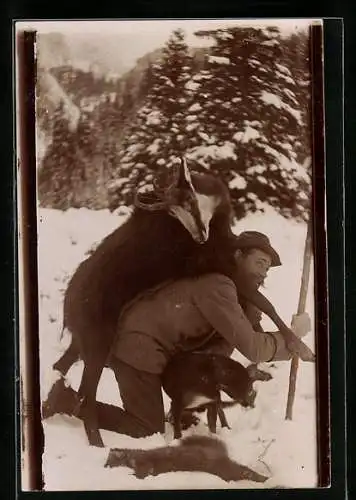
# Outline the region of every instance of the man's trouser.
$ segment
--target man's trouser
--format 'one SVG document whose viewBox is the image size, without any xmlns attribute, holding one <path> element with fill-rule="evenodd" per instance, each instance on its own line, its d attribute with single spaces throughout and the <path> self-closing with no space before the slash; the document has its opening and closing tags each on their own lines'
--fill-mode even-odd
<svg viewBox="0 0 356 500">
<path fill-rule="evenodd" d="M 120 391 L 123 409 L 116 406 L 100 402 L 96 403 L 98 425 L 100 429 L 108 430 L 138 438 L 157 433 L 164 433 L 165 419 L 160 376 L 146 372 L 140 371 L 115 358 L 110 362 L 110 367 L 114 372 Z M 77 403 L 77 394 L 71 387 L 65 387 L 63 382 L 63 387 L 60 394 L 56 399 L 54 408 L 56 413 L 67 413 L 72 414 Z M 83 419 L 83 411 L 79 410 L 77 417 Z"/>
<path fill-rule="evenodd" d="M 124 411 L 119 408 L 119 412 L 113 414 L 114 423 L 116 426 L 116 432 L 127 434 L 134 437 L 138 437 L 150 435 L 158 432 L 163 433 L 165 428 L 165 418 L 160 375 L 137 370 L 129 365 L 115 358 L 111 361 L 110 366 L 113 370 L 119 387 Z"/>
</svg>

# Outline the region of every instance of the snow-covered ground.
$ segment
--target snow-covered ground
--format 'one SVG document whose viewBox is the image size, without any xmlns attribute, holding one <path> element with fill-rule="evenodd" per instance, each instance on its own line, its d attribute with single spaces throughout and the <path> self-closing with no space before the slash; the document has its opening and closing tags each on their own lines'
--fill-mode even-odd
<svg viewBox="0 0 356 500">
<path fill-rule="evenodd" d="M 147 438 L 136 439 L 102 430 L 105 449 L 96 449 L 88 446 L 82 422 L 73 417 L 54 416 L 43 422 L 45 445 L 43 457 L 43 471 L 46 490 L 104 490 L 228 488 L 314 487 L 317 483 L 315 369 L 313 364 L 300 362 L 292 422 L 284 420 L 288 388 L 290 362 L 279 362 L 271 365 L 261 365 L 273 374 L 272 381 L 255 383 L 258 392 L 255 409 L 246 410 L 236 406 L 225 411 L 232 430 L 218 429 L 218 437 L 224 441 L 232 458 L 271 478 L 264 484 L 242 481 L 228 483 L 210 474 L 198 472 L 174 472 L 140 480 L 127 468 L 105 469 L 104 464 L 110 447 L 128 447 L 148 449 L 172 442 L 172 430 L 168 425 L 166 436 L 155 435 Z M 68 345 L 69 335 L 60 340 L 63 293 L 68 279 L 89 249 L 125 220 L 126 215 L 111 214 L 107 211 L 92 211 L 85 209 L 72 209 L 65 212 L 40 208 L 38 225 L 39 239 L 40 347 L 41 397 L 45 398 L 55 377 L 51 367 Z M 235 227 L 236 234 L 246 229 L 264 231 L 280 254 L 283 266 L 271 270 L 263 291 L 272 301 L 287 323 L 297 309 L 306 229 L 305 225 L 285 220 L 269 208 L 265 214 L 250 215 Z M 120 405 L 120 396 L 112 373 L 105 368 L 98 390 L 98 400 Z M 68 378 L 74 388 L 78 388 L 83 364 L 79 362 L 69 371 Z M 312 319 L 314 315 L 312 268 L 307 305 L 307 309 Z M 185 434 L 208 433 L 204 420 L 199 426 L 189 430 Z M 314 350 L 314 330 L 304 340 Z M 264 328 L 276 329 L 269 319 L 263 318 Z M 237 353 L 233 356 L 247 365 L 247 360 Z"/>
</svg>

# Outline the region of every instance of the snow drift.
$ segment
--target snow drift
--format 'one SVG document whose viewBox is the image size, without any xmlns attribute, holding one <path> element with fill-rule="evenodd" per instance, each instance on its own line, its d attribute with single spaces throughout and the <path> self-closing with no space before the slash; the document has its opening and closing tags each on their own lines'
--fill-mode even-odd
<svg viewBox="0 0 356 500">
<path fill-rule="evenodd" d="M 215 476 L 200 472 L 174 472 L 138 480 L 127 467 L 108 469 L 103 467 L 110 447 L 149 449 L 169 443 L 174 446 L 172 429 L 167 423 L 166 436 L 157 435 L 138 439 L 101 430 L 106 447 L 102 449 L 89 448 L 82 422 L 73 417 L 56 415 L 43 422 L 45 445 L 43 456 L 43 471 L 46 490 L 126 490 L 260 488 L 287 487 L 316 487 L 317 481 L 316 402 L 315 365 L 300 362 L 298 376 L 293 421 L 284 421 L 290 365 L 289 361 L 260 365 L 274 375 L 270 382 L 254 382 L 258 392 L 255 408 L 247 410 L 237 406 L 226 411 L 231 430 L 218 428 L 218 438 L 225 442 L 231 458 L 270 478 L 263 484 L 248 481 L 226 482 Z M 71 209 L 65 212 L 40 208 L 38 222 L 39 309 L 41 398 L 45 399 L 56 376 L 51 367 L 67 346 L 70 340 L 68 333 L 60 340 L 62 321 L 62 302 L 66 283 L 77 266 L 91 248 L 126 219 L 127 215 L 113 214 L 105 210 Z M 306 225 L 283 219 L 268 207 L 264 214 L 250 215 L 235 226 L 234 231 L 238 233 L 246 229 L 264 231 L 280 254 L 283 266 L 271 270 L 263 292 L 270 298 L 286 322 L 290 321 L 297 308 L 306 229 Z M 121 405 L 120 397 L 113 374 L 105 368 L 99 386 L 97 399 L 113 404 Z M 83 364 L 79 361 L 69 372 L 68 378 L 73 388 L 78 389 Z M 196 433 L 208 435 L 204 417 L 199 425 L 184 432 L 184 436 Z M 313 320 L 313 281 L 311 277 L 308 294 L 307 309 Z M 314 330 L 304 340 L 314 350 Z M 263 325 L 267 329 L 276 329 L 269 319 L 264 318 Z M 246 365 L 248 361 L 235 351 L 233 357 Z M 169 400 L 165 395 L 165 403 L 168 409 Z"/>
</svg>

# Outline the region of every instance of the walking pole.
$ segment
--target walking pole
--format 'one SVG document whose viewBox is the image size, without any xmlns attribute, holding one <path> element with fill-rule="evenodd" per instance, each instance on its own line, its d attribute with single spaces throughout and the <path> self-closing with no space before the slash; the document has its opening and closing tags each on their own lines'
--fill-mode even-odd
<svg viewBox="0 0 356 500">
<path fill-rule="evenodd" d="M 312 223 L 310 219 L 308 225 L 304 251 L 303 266 L 298 307 L 297 314 L 302 314 L 305 310 L 310 272 L 310 267 L 312 255 Z M 299 356 L 293 355 L 291 362 L 291 366 L 289 380 L 289 386 L 285 420 L 292 420 L 292 413 L 295 394 L 297 373 L 299 362 Z"/>
</svg>

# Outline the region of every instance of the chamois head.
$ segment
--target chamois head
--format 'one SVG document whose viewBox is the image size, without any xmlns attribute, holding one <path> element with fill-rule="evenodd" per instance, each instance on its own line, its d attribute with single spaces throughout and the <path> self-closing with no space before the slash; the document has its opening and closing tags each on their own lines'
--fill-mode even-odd
<svg viewBox="0 0 356 500">
<path fill-rule="evenodd" d="M 166 188 L 160 188 L 155 184 L 155 201 L 142 201 L 145 199 L 137 193 L 135 204 L 139 207 L 148 210 L 167 210 L 173 217 L 177 218 L 188 231 L 196 242 L 201 244 L 206 242 L 209 238 L 210 224 L 215 214 L 224 207 L 228 212 L 230 209 L 230 200 L 228 191 L 220 179 L 209 173 L 200 174 L 191 172 L 184 157 L 182 157 L 180 163 L 173 167 L 173 179 Z"/>
</svg>

